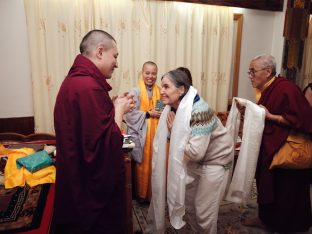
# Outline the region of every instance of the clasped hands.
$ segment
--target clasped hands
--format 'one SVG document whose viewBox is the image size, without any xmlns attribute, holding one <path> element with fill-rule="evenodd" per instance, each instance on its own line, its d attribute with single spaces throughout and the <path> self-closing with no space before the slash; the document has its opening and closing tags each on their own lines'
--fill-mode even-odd
<svg viewBox="0 0 312 234">
<path fill-rule="evenodd" d="M 116 96 L 114 96 L 112 97 L 112 101 L 116 110 L 121 112 L 124 114 L 129 113 L 127 112 L 132 112 L 133 110 L 136 106 L 136 102 L 134 99 L 134 95 L 132 95 L 127 92 L 124 93 Z"/>
<path fill-rule="evenodd" d="M 169 132 L 171 132 L 175 116 L 175 113 L 172 111 L 170 111 L 167 116 L 167 117 L 166 121 Z"/>
</svg>

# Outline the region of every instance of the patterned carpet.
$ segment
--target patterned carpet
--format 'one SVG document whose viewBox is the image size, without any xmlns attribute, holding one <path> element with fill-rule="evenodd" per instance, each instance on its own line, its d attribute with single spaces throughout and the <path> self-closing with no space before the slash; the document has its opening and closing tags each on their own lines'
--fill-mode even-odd
<svg viewBox="0 0 312 234">
<path fill-rule="evenodd" d="M 38 185 L 32 188 L 27 185 L 23 187 L 16 187 L 12 189 L 6 189 L 2 186 L 0 186 L 0 233 L 14 233 L 20 231 L 27 231 L 39 227 L 41 222 L 42 215 L 46 202 L 47 195 L 49 191 L 50 184 L 45 184 L 43 185 Z"/>
<path fill-rule="evenodd" d="M 256 192 L 255 183 L 252 190 L 251 200 L 249 204 L 244 206 L 236 204 L 231 202 L 223 201 L 220 207 L 218 221 L 218 234 L 228 234 L 251 233 L 260 234 L 269 233 L 257 228 L 253 228 L 245 227 L 240 222 L 248 217 L 253 217 L 257 215 L 257 208 L 256 199 L 257 195 Z M 133 204 L 133 213 L 134 233 L 141 233 L 148 234 L 150 233 L 145 231 L 148 224 L 147 216 L 148 210 L 148 204 L 137 203 L 134 199 Z M 176 230 L 170 225 L 168 216 L 166 219 L 166 233 L 192 233 L 190 228 L 187 224 L 180 230 Z"/>
<path fill-rule="evenodd" d="M 225 201 L 221 204 L 219 212 L 218 225 L 218 234 L 247 234 L 249 233 L 260 234 L 271 233 L 257 228 L 244 227 L 240 222 L 248 217 L 256 216 L 257 212 L 257 207 L 256 202 L 254 199 L 249 205 L 243 206 Z M 148 204 L 138 204 L 135 200 L 133 203 L 133 215 L 134 229 L 134 233 L 140 233 L 149 234 L 149 232 L 146 232 L 147 220 Z M 191 233 L 190 227 L 187 225 L 178 231 L 171 227 L 169 223 L 169 219 L 167 217 L 166 222 L 166 233 Z"/>
<path fill-rule="evenodd" d="M 257 216 L 256 189 L 254 184 L 253 188 L 250 202 L 246 205 L 240 205 L 235 203 L 224 201 L 221 204 L 219 212 L 218 223 L 218 234 L 268 234 L 273 233 L 259 228 L 253 227 L 247 227 L 242 225 L 241 222 L 247 218 L 249 218 Z M 134 199 L 133 204 L 133 227 L 134 233 L 151 234 L 145 231 L 147 226 L 147 220 L 148 204 L 137 203 Z M 175 233 L 184 234 L 188 234 L 192 233 L 190 227 L 186 225 L 179 231 L 172 228 L 169 222 L 169 218 L 166 216 L 166 234 Z M 308 234 L 312 233 L 312 227 L 308 233 Z M 312 185 L 311 187 L 311 197 L 312 195 Z"/>
</svg>

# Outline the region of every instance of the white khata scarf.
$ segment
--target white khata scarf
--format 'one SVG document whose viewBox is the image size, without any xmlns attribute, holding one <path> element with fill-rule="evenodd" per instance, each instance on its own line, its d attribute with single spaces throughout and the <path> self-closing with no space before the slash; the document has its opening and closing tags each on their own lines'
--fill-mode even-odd
<svg viewBox="0 0 312 234">
<path fill-rule="evenodd" d="M 149 209 L 149 217 L 152 221 L 152 233 L 164 233 L 165 227 L 165 217 L 166 195 L 167 193 L 167 201 L 171 226 L 172 225 L 176 230 L 182 228 L 185 224 L 183 217 L 185 213 L 185 207 L 184 203 L 185 199 L 185 188 L 187 175 L 185 162 L 183 161 L 185 148 L 186 144 L 189 139 L 191 132 L 190 123 L 194 98 L 197 94 L 197 90 L 191 86 L 189 90 L 180 103 L 176 113 L 171 133 L 168 166 L 168 174 L 166 179 L 166 149 L 168 130 L 166 122 L 167 116 L 170 110 L 170 106 L 166 106 L 161 115 L 156 133 L 154 138 L 153 147 L 152 172 L 151 182 L 152 186 L 152 197 Z"/>
<path fill-rule="evenodd" d="M 226 200 L 238 203 L 247 203 L 251 196 L 250 195 L 251 189 L 255 174 L 258 157 L 260 148 L 265 121 L 265 110 L 252 102 L 248 100 L 240 98 L 233 98 L 232 105 L 226 124 L 227 128 L 236 143 L 239 129 L 241 115 L 236 106 L 235 99 L 244 106 L 246 107 L 244 119 L 242 141 L 238 157 L 231 182 L 224 200 Z"/>
</svg>

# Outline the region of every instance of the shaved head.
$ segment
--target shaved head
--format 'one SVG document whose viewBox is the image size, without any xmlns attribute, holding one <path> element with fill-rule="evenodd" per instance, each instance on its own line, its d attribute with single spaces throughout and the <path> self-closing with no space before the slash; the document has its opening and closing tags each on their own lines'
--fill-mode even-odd
<svg viewBox="0 0 312 234">
<path fill-rule="evenodd" d="M 118 51 L 116 42 L 114 38 L 108 33 L 104 31 L 100 30 L 92 30 L 84 36 L 80 45 L 80 49 L 81 55 L 89 59 L 93 63 L 105 77 L 107 79 L 111 78 L 113 73 L 114 69 L 118 67 L 117 59 L 118 55 Z"/>
<path fill-rule="evenodd" d="M 96 48 L 101 47 L 102 47 L 106 50 L 107 50 L 113 47 L 113 42 L 117 43 L 116 42 L 115 39 L 108 33 L 104 31 L 100 30 L 93 30 L 89 32 L 84 36 L 80 45 L 80 53 L 85 56 L 89 57 L 92 51 L 96 50 Z"/>
</svg>

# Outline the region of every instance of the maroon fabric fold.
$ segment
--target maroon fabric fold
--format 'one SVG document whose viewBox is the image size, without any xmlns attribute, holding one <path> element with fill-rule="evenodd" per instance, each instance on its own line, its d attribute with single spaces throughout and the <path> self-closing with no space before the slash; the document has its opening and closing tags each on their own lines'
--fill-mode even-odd
<svg viewBox="0 0 312 234">
<path fill-rule="evenodd" d="M 267 89 L 262 94 L 258 103 L 266 107 L 272 114 L 281 115 L 290 123 L 289 127 L 284 126 L 271 121 L 266 120 L 262 140 L 257 166 L 256 175 L 258 195 L 259 211 L 259 216 L 263 222 L 269 226 L 275 231 L 303 231 L 309 228 L 312 223 L 311 208 L 309 188 L 309 174 L 312 170 L 294 170 L 278 169 L 268 170 L 274 155 L 285 142 L 290 130 L 293 129 L 304 132 L 312 133 L 312 109 L 299 88 L 290 81 L 281 77 L 277 77 Z"/>
<path fill-rule="evenodd" d="M 54 115 L 57 148 L 56 165 L 57 169 L 56 178 L 55 211 L 55 224 L 70 225 L 77 227 L 86 232 L 95 233 L 123 233 L 125 226 L 125 172 L 122 149 L 122 135 L 114 119 L 115 112 L 114 107 L 108 92 L 111 88 L 105 78 L 93 63 L 83 55 L 78 55 L 66 78 L 62 84 L 55 104 Z"/>
</svg>

